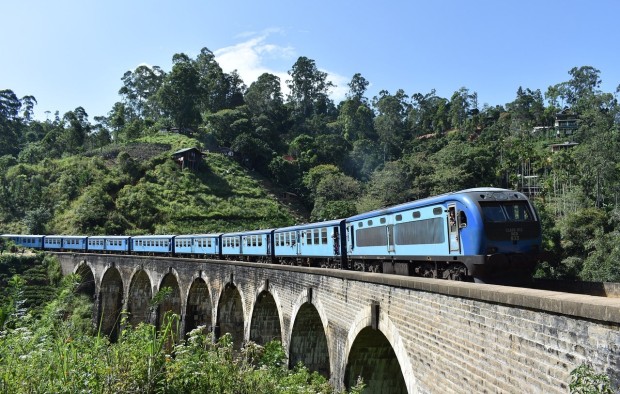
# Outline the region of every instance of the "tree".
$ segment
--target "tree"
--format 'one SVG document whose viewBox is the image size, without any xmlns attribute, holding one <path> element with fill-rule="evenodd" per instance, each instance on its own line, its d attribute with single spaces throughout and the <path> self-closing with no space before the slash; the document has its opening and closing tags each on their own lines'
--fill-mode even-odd
<svg viewBox="0 0 620 394">
<path fill-rule="evenodd" d="M 318 185 L 320 181 L 330 175 L 337 175 L 342 173 L 336 166 L 329 164 L 323 164 L 312 168 L 304 175 L 303 180 L 303 185 L 314 195 L 317 191 Z"/>
<path fill-rule="evenodd" d="M 367 101 L 364 95 L 370 83 L 359 73 L 355 73 L 348 85 L 349 87 L 349 91 L 347 94 L 347 98 L 360 104 Z"/>
<path fill-rule="evenodd" d="M 215 59 L 215 56 L 212 51 L 204 47 L 196 58 L 194 63 L 198 76 L 198 83 L 197 87 L 199 92 L 198 103 L 199 109 L 201 113 L 214 113 L 223 109 L 231 109 L 243 104 L 243 93 L 245 89 L 243 82 L 235 70 L 230 74 L 225 74 Z"/>
<path fill-rule="evenodd" d="M 233 142 L 241 133 L 252 134 L 252 123 L 248 118 L 248 114 L 239 109 L 224 109 L 212 114 L 208 114 L 205 119 L 209 133 L 211 133 L 217 140 L 220 146 L 230 147 Z"/>
<path fill-rule="evenodd" d="M 13 92 L 14 91 L 6 89 L 4 90 L 0 90 L 0 155 L 11 154 L 16 154 L 20 147 L 15 143 L 20 140 L 21 129 L 21 125 L 19 117 L 19 110 L 21 106 L 21 102 Z"/>
<path fill-rule="evenodd" d="M 83 148 L 86 137 L 90 130 L 90 125 L 88 121 L 88 115 L 82 107 L 78 107 L 73 111 L 67 112 L 63 117 L 63 121 L 67 123 L 67 127 L 62 137 L 64 142 L 66 151 L 74 153 Z"/>
<path fill-rule="evenodd" d="M 329 89 L 334 86 L 332 82 L 327 80 L 327 73 L 319 70 L 316 66 L 315 61 L 302 56 L 295 63 L 292 68 L 288 73 L 292 78 L 286 81 L 287 85 L 290 89 L 289 100 L 292 104 L 295 112 L 302 117 L 308 117 L 312 114 L 316 114 L 325 113 L 326 108 L 329 101 L 328 94 Z"/>
<path fill-rule="evenodd" d="M 367 87 L 369 83 L 358 73 L 353 76 L 352 80 L 349 84 L 350 89 L 347 95 L 347 99 L 340 104 L 337 122 L 342 126 L 342 134 L 346 140 L 352 142 L 358 139 L 371 139 L 376 140 L 376 135 L 373 122 L 374 114 L 372 110 L 369 106 L 368 101 L 364 96 Z"/>
<path fill-rule="evenodd" d="M 382 147 L 385 161 L 397 159 L 401 157 L 403 147 L 409 136 L 405 121 L 410 105 L 407 101 L 408 97 L 402 90 L 398 90 L 395 95 L 391 95 L 386 91 L 379 92 L 379 98 L 375 97 L 372 102 L 378 113 L 374 122 L 376 131 L 379 137 L 379 141 Z"/>
<path fill-rule="evenodd" d="M 454 92 L 450 100 L 449 112 L 448 111 L 452 127 L 461 129 L 463 127 L 468 116 L 471 108 L 471 104 L 470 100 L 471 96 L 468 89 L 462 86 L 458 91 Z"/>
<path fill-rule="evenodd" d="M 26 123 L 30 123 L 33 119 L 34 111 L 34 107 L 37 103 L 36 97 L 29 95 L 22 97 L 21 101 L 23 109 L 22 116 L 24 120 Z"/>
<path fill-rule="evenodd" d="M 200 76 L 191 59 L 186 54 L 175 54 L 173 57 L 173 67 L 171 72 L 167 74 L 161 86 L 157 92 L 157 100 L 160 104 L 164 114 L 170 118 L 181 133 L 187 134 L 191 128 L 196 127 L 201 120 L 199 109 L 200 92 L 199 87 Z"/>
<path fill-rule="evenodd" d="M 281 91 L 280 81 L 279 77 L 268 73 L 264 73 L 259 76 L 257 80 L 250 85 L 245 94 L 245 102 L 249 109 L 254 115 L 267 114 L 274 114 L 282 109 L 283 101 L 283 95 Z"/>
<path fill-rule="evenodd" d="M 449 129 L 450 123 L 448 114 L 449 108 L 449 103 L 445 98 L 437 97 L 434 89 L 426 94 L 416 93 L 412 95 L 412 102 L 407 114 L 407 120 L 408 128 L 411 129 L 413 136 L 424 135 L 431 133 L 441 133 Z"/>
<path fill-rule="evenodd" d="M 543 98 L 540 90 L 533 91 L 528 88 L 524 90 L 521 86 L 517 91 L 517 98 L 511 103 L 507 104 L 507 109 L 511 112 L 511 116 L 513 121 L 513 130 L 529 133 L 534 126 L 541 125 L 550 125 L 552 121 L 551 119 L 546 119 Z"/>
<path fill-rule="evenodd" d="M 335 219 L 350 216 L 357 213 L 355 203 L 359 197 L 361 191 L 361 187 L 358 181 L 339 172 L 326 175 L 326 176 L 320 179 L 315 189 L 315 202 L 311 216 L 311 220 L 324 220 Z"/>
<path fill-rule="evenodd" d="M 119 90 L 119 94 L 124 97 L 124 102 L 130 110 L 133 116 L 141 117 L 148 116 L 157 118 L 157 110 L 154 106 L 153 97 L 164 81 L 166 74 L 160 67 L 156 66 L 151 67 L 146 65 L 140 65 L 133 71 L 127 71 L 121 79 L 123 82 L 123 87 Z"/>
<path fill-rule="evenodd" d="M 411 199 L 410 183 L 407 176 L 407 171 L 404 164 L 398 160 L 393 162 L 387 162 L 383 168 L 374 172 L 367 186 L 365 195 L 359 202 L 357 206 L 359 211 L 363 212 L 372 210 L 405 202 Z"/>
<path fill-rule="evenodd" d="M 274 153 L 264 141 L 254 137 L 252 135 L 245 133 L 241 133 L 236 137 L 231 146 L 236 155 L 241 158 L 242 162 L 251 168 L 254 168 L 262 172 L 266 170 L 267 166 L 273 157 Z"/>
</svg>

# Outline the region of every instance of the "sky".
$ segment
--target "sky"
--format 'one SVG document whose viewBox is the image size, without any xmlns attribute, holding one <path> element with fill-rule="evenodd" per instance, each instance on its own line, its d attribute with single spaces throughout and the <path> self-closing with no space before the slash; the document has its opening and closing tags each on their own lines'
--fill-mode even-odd
<svg viewBox="0 0 620 394">
<path fill-rule="evenodd" d="M 360 73 L 370 84 L 366 96 L 370 99 L 384 89 L 393 94 L 400 88 L 408 95 L 436 90 L 437 95 L 447 98 L 462 87 L 478 94 L 479 105 L 503 105 L 514 100 L 518 87 L 545 90 L 550 86 L 570 79 L 569 71 L 574 67 L 591 66 L 600 70 L 603 91 L 613 93 L 620 84 L 620 1 L 616 0 L 383 0 L 315 0 L 311 1 L 281 0 L 0 0 L 0 90 L 10 89 L 20 98 L 30 94 L 37 99 L 36 117 L 42 120 L 58 111 L 61 115 L 80 106 L 93 118 L 106 115 L 121 98 L 118 94 L 124 73 L 144 64 L 170 71 L 174 53 L 184 53 L 194 59 L 203 47 L 210 49 L 225 72 L 237 70 L 247 87 L 265 71 L 278 76 L 286 94 L 287 73 L 301 55 L 312 59 L 336 86 L 330 93 L 336 104 L 344 98 L 353 74 Z"/>
</svg>

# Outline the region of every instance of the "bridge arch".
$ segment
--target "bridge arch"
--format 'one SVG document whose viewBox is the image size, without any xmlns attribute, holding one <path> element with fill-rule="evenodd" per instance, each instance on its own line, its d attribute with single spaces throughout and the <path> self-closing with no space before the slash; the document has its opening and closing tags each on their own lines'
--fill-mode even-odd
<svg viewBox="0 0 620 394">
<path fill-rule="evenodd" d="M 240 349 L 244 341 L 244 308 L 243 299 L 239 288 L 233 282 L 228 282 L 223 289 L 219 299 L 217 310 L 217 320 L 215 332 L 215 336 L 219 339 L 223 334 L 230 333 L 232 337 L 234 349 Z"/>
<path fill-rule="evenodd" d="M 411 393 L 416 392 L 416 379 L 411 361 L 405 349 L 404 343 L 397 328 L 386 313 L 380 313 L 381 304 L 379 306 L 379 314 L 376 329 L 372 327 L 373 315 L 371 311 L 371 307 L 365 308 L 357 315 L 348 333 L 344 357 L 346 364 L 343 376 L 345 387 L 349 388 L 355 385 L 358 376 L 362 376 L 369 392 L 402 393 Z M 380 360 L 379 364 L 375 360 Z"/>
<path fill-rule="evenodd" d="M 309 370 L 316 371 L 325 377 L 329 379 L 331 374 L 330 361 L 332 358 L 330 356 L 326 333 L 327 321 L 326 314 L 320 306 L 315 305 L 312 301 L 312 289 L 307 289 L 306 294 L 301 295 L 293 311 L 292 316 L 294 316 L 289 338 L 289 367 L 294 368 L 300 360 Z"/>
<path fill-rule="evenodd" d="M 80 277 L 80 282 L 75 292 L 86 295 L 90 297 L 90 299 L 94 301 L 96 297 L 98 288 L 97 283 L 95 279 L 95 270 L 88 261 L 83 260 L 74 269 L 73 273 L 76 274 Z"/>
<path fill-rule="evenodd" d="M 118 337 L 120 326 L 121 315 L 123 304 L 124 287 L 121 274 L 116 267 L 110 266 L 104 271 L 101 281 L 99 295 L 99 312 L 97 318 L 99 328 L 102 334 L 108 336 L 111 341 L 116 341 Z"/>
<path fill-rule="evenodd" d="M 272 292 L 265 286 L 264 286 L 255 297 L 254 304 L 251 311 L 249 339 L 254 342 L 260 345 L 264 345 L 269 342 L 275 340 L 282 342 L 282 314 L 279 306 L 281 305 Z"/>
<path fill-rule="evenodd" d="M 182 315 L 183 307 L 181 297 L 181 293 L 178 276 L 175 270 L 171 269 L 168 273 L 164 275 L 159 285 L 158 292 L 165 288 L 170 288 L 171 291 L 169 295 L 160 300 L 157 310 L 156 322 L 156 326 L 159 330 L 166 321 L 165 320 L 166 316 L 169 312 L 175 315 L 180 319 Z"/>
<path fill-rule="evenodd" d="M 151 279 L 147 272 L 142 268 L 137 268 L 131 277 L 128 293 L 127 302 L 128 321 L 132 326 L 136 326 L 140 323 L 151 323 L 151 316 L 150 303 L 153 296 L 152 283 Z"/>
<path fill-rule="evenodd" d="M 205 330 L 208 332 L 212 332 L 213 323 L 212 318 L 213 304 L 208 280 L 198 276 L 193 279 L 187 293 L 186 300 L 184 331 L 186 335 L 192 330 L 200 326 L 205 326 Z"/>
</svg>

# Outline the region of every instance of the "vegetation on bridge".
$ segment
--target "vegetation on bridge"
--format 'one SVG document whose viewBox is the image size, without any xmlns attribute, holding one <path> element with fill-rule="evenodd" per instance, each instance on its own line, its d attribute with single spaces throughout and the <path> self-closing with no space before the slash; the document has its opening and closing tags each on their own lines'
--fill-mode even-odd
<svg viewBox="0 0 620 394">
<path fill-rule="evenodd" d="M 187 340 L 170 346 L 179 319 L 170 315 L 158 332 L 153 325 L 142 324 L 134 328 L 126 326 L 116 343 L 110 343 L 107 338 L 98 335 L 92 325 L 92 303 L 87 297 L 77 292 L 80 278 L 76 275 L 67 276 L 52 294 L 47 293 L 35 303 L 30 300 L 27 289 L 44 278 L 32 274 L 32 266 L 47 266 L 49 274 L 45 280 L 51 282 L 57 281 L 58 263 L 45 257 L 46 264 L 42 265 L 43 256 L 25 257 L 1 256 L 0 301 L 0 393 L 30 393 L 34 392 L 73 393 L 81 392 L 114 393 L 136 392 L 151 393 L 181 393 L 194 392 L 271 394 L 276 393 L 334 393 L 333 389 L 322 375 L 308 371 L 302 364 L 292 371 L 287 369 L 284 350 L 278 342 L 272 342 L 263 347 L 249 343 L 240 353 L 233 352 L 232 341 L 228 334 L 216 341 L 199 329 L 193 331 Z M 6 281 L 7 266 L 9 271 L 21 272 L 24 276 L 16 274 Z M 358 394 L 364 385 L 360 385 L 349 392 Z"/>
</svg>

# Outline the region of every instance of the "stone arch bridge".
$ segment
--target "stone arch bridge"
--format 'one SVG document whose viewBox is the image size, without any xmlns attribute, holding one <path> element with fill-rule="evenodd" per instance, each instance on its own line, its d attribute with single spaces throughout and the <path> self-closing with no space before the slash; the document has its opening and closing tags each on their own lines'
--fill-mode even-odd
<svg viewBox="0 0 620 394">
<path fill-rule="evenodd" d="M 339 389 L 354 385 L 358 375 L 364 378 L 369 393 L 437 393 L 512 392 L 567 393 L 571 370 L 587 360 L 597 371 L 608 373 L 616 390 L 620 384 L 620 300 L 615 299 L 536 290 L 367 273 L 263 264 L 136 256 L 58 253 L 64 274 L 77 273 L 83 277 L 83 285 L 96 301 L 97 318 L 104 332 L 113 337 L 118 336 L 120 312 L 128 311 L 130 323 L 147 322 L 159 324 L 164 311 L 172 311 L 181 316 L 182 331 L 186 332 L 202 324 L 218 334 L 231 333 L 236 347 L 249 340 L 262 344 L 273 339 L 281 340 L 287 350 L 290 366 L 300 362 L 326 376 Z M 149 310 L 149 301 L 162 287 L 169 287 L 173 292 L 156 311 Z"/>
</svg>

